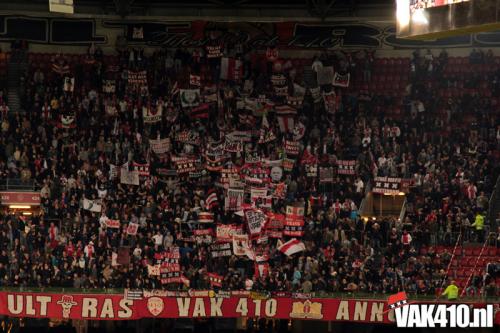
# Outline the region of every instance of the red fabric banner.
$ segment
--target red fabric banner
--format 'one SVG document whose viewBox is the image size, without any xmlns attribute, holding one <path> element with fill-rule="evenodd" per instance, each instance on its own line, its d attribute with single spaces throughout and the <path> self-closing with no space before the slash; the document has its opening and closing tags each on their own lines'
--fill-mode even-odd
<svg viewBox="0 0 500 333">
<path fill-rule="evenodd" d="M 190 292 L 144 291 L 132 299 L 125 298 L 123 294 L 73 294 L 0 292 L 0 314 L 15 317 L 104 320 L 135 320 L 148 317 L 171 318 L 218 318 L 257 317 L 284 319 L 308 319 L 332 321 L 345 321 L 365 323 L 380 323 L 393 324 L 395 320 L 393 310 L 388 310 L 387 300 L 367 300 L 320 298 L 305 299 L 288 297 L 251 297 L 252 293 L 246 292 L 232 292 L 230 297 L 218 297 L 212 292 Z M 500 312 L 496 311 L 495 324 L 500 324 Z M 485 304 L 475 303 L 475 307 L 481 307 Z M 213 293 L 216 297 L 206 297 Z"/>
</svg>

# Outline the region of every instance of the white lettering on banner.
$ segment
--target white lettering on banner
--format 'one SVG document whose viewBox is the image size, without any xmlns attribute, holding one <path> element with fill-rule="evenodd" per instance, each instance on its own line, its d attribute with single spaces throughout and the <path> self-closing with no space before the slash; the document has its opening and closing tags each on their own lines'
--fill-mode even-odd
<svg viewBox="0 0 500 333">
<path fill-rule="evenodd" d="M 10 314 L 14 315 L 23 314 L 23 310 L 25 315 L 30 316 L 46 316 L 48 309 L 48 303 L 52 302 L 52 297 L 48 296 L 39 296 L 25 295 L 27 296 L 20 295 L 16 295 L 8 294 L 7 297 L 7 308 Z M 37 309 L 40 311 L 37 314 Z"/>
<path fill-rule="evenodd" d="M 211 305 L 210 312 L 210 316 L 213 317 L 221 317 L 223 316 L 222 309 L 223 298 L 211 298 L 210 301 L 210 307 Z"/>
<path fill-rule="evenodd" d="M 348 305 L 349 305 L 348 301 L 342 301 L 339 303 L 339 307 L 337 311 L 336 320 L 349 320 L 349 310 Z"/>
<path fill-rule="evenodd" d="M 50 303 L 52 300 L 53 299 L 49 296 L 37 296 L 36 299 L 40 304 L 40 314 L 41 316 L 45 316 L 47 315 L 48 303 Z"/>
<path fill-rule="evenodd" d="M 103 306 L 101 311 L 100 318 L 114 318 L 113 308 L 113 304 L 111 299 L 105 299 Z"/>
<path fill-rule="evenodd" d="M 189 314 L 190 298 L 177 298 L 177 303 L 180 317 L 188 317 Z"/>
<path fill-rule="evenodd" d="M 261 301 L 260 299 L 257 299 L 253 300 L 255 305 L 255 309 L 254 311 L 256 316 L 260 316 L 261 310 Z"/>
<path fill-rule="evenodd" d="M 133 313 L 131 307 L 133 304 L 134 303 L 133 300 L 129 300 L 124 298 L 125 299 L 121 299 L 119 303 L 121 310 L 118 311 L 118 317 L 121 318 L 131 318 Z"/>
<path fill-rule="evenodd" d="M 26 299 L 26 315 L 31 316 L 37 315 L 33 304 L 33 297 L 31 296 L 27 296 Z"/>
<path fill-rule="evenodd" d="M 277 307 L 277 301 L 274 299 L 268 299 L 267 301 L 266 299 L 265 312 L 266 317 L 273 317 L 276 315 Z"/>
<path fill-rule="evenodd" d="M 83 298 L 82 307 L 82 317 L 87 318 L 96 318 L 97 316 L 97 308 L 98 300 L 94 298 Z"/>
<path fill-rule="evenodd" d="M 204 300 L 201 298 L 196 298 L 195 301 L 194 309 L 193 313 L 193 317 L 206 317 L 206 314 Z"/>
<path fill-rule="evenodd" d="M 379 303 L 376 302 L 372 303 L 371 313 L 370 317 L 370 321 L 375 322 L 377 321 L 382 323 L 383 319 L 384 303 Z"/>
<path fill-rule="evenodd" d="M 367 305 L 368 305 L 367 302 L 356 302 L 355 304 L 354 321 L 358 321 L 359 320 L 363 321 L 366 319 Z"/>
<path fill-rule="evenodd" d="M 9 294 L 7 297 L 8 309 L 10 313 L 15 315 L 20 314 L 22 313 L 23 309 L 23 295 L 16 295 L 16 300 L 14 300 L 14 295 Z"/>
<path fill-rule="evenodd" d="M 248 305 L 247 298 L 240 298 L 236 308 L 236 312 L 241 314 L 242 317 L 246 317 L 248 313 Z"/>
</svg>

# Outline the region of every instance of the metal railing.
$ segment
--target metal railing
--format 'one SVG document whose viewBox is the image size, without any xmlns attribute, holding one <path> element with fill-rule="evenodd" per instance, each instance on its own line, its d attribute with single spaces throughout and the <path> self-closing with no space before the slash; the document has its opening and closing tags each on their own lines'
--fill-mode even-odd
<svg viewBox="0 0 500 333">
<path fill-rule="evenodd" d="M 22 191 L 34 191 L 38 189 L 38 187 L 35 181 L 30 179 L 31 180 L 25 180 L 18 178 L 7 178 L 5 179 L 1 179 L 0 182 L 0 190 L 5 191 L 9 190 Z"/>
<path fill-rule="evenodd" d="M 498 176 L 497 180 L 489 200 L 489 207 L 487 216 L 487 220 L 492 230 L 497 230 L 498 226 L 499 227 L 496 223 L 496 218 L 500 212 L 500 176 Z"/>
<path fill-rule="evenodd" d="M 404 200 L 398 220 L 399 224 L 401 224 L 405 221 L 404 220 L 406 214 L 406 210 L 407 200 L 406 195 L 404 199 Z"/>
<path fill-rule="evenodd" d="M 440 231 L 438 232 L 424 232 L 413 234 L 414 239 L 414 243 L 417 247 L 426 246 L 454 246 L 461 232 L 446 232 Z M 459 246 L 466 244 L 482 244 L 484 240 L 488 240 L 487 246 L 494 247 L 498 247 L 498 234 L 494 232 L 488 232 L 483 229 L 484 237 L 481 241 L 479 235 L 473 228 L 466 228 L 461 233 L 462 235 Z"/>
</svg>

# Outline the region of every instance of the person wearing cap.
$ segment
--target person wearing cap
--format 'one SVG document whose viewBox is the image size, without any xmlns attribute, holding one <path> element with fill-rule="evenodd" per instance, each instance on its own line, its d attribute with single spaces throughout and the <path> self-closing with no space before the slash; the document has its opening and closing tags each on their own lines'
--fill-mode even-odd
<svg viewBox="0 0 500 333">
<path fill-rule="evenodd" d="M 451 281 L 451 283 L 445 290 L 441 295 L 442 296 L 447 296 L 448 300 L 449 301 L 453 301 L 457 300 L 459 291 L 459 289 L 456 285 L 456 283 L 455 281 Z"/>
</svg>

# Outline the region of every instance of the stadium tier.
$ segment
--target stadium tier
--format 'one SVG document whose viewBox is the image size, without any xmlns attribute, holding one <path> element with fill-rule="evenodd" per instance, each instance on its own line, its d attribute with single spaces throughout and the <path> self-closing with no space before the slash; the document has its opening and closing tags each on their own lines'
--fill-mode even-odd
<svg viewBox="0 0 500 333">
<path fill-rule="evenodd" d="M 413 58 L 376 58 L 369 52 L 323 54 L 313 59 L 272 59 L 234 47 L 226 50 L 158 51 L 148 55 L 134 48 L 115 56 L 104 56 L 97 47 L 85 55 L 29 53 L 27 70 L 22 73 L 22 106 L 27 113 L 2 113 L 1 177 L 34 182 L 41 194 L 40 208 L 28 213 L 4 214 L 1 220 L 0 284 L 4 286 L 93 288 L 202 289 L 210 288 L 277 291 L 390 293 L 405 289 L 409 294 L 436 294 L 446 278 L 456 278 L 460 287 L 477 293 L 496 295 L 495 275 L 486 273 L 486 264 L 495 264 L 496 232 L 493 221 L 483 225 L 495 181 L 493 177 L 499 149 L 498 104 L 494 96 L 498 89 L 497 58 L 482 54 L 479 60 L 415 53 Z M 380 176 L 412 180 L 406 198 L 406 215 L 363 218 L 360 206 Z M 473 261 L 484 243 L 486 250 L 477 263 Z M 350 160 L 353 168 L 343 168 Z"/>
</svg>

